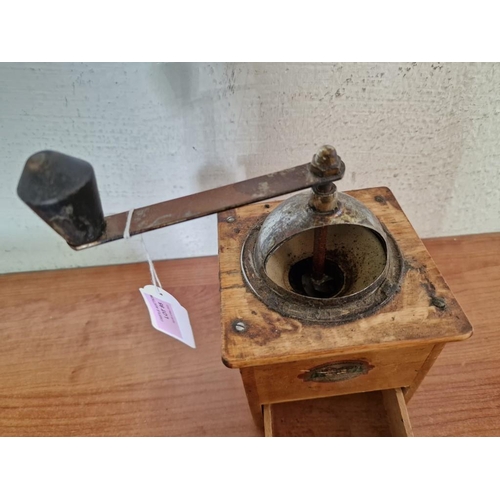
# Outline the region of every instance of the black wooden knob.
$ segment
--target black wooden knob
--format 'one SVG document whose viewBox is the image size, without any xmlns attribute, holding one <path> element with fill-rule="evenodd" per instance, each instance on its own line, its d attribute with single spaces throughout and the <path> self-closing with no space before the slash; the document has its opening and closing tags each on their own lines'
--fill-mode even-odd
<svg viewBox="0 0 500 500">
<path fill-rule="evenodd" d="M 26 204 L 72 246 L 77 246 L 95 241 L 103 232 L 105 228 L 105 222 L 93 167 L 88 162 L 53 151 L 42 151 L 31 156 L 26 163 L 18 185 L 17 192 L 22 201 Z"/>
</svg>

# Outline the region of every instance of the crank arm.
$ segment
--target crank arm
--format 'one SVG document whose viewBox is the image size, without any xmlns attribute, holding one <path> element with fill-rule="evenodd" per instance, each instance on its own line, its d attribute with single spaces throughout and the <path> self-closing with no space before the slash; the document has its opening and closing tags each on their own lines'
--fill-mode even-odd
<svg viewBox="0 0 500 500">
<path fill-rule="evenodd" d="M 129 212 L 124 212 L 104 217 L 93 169 L 89 163 L 57 152 L 44 151 L 31 156 L 27 161 L 18 186 L 19 197 L 76 250 L 84 249 L 123 238 Z M 315 156 L 313 162 L 213 189 L 166 201 L 133 210 L 129 230 L 130 236 L 139 234 L 272 198 L 341 179 L 346 167 L 336 154 L 327 158 Z"/>
</svg>

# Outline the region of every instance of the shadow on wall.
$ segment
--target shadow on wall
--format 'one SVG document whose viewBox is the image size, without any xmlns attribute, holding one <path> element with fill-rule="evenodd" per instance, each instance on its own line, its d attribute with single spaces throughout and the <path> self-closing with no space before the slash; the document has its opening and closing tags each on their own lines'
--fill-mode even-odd
<svg viewBox="0 0 500 500">
<path fill-rule="evenodd" d="M 181 130 L 181 137 L 182 146 L 179 151 L 182 158 L 177 159 L 181 169 L 187 169 L 183 174 L 188 176 L 191 182 L 196 182 L 198 191 L 205 190 L 235 182 L 242 179 L 234 162 L 236 148 L 234 142 L 228 140 L 232 123 L 230 104 L 224 92 L 225 86 L 225 76 L 231 63 L 161 63 L 152 65 L 151 79 L 154 90 L 173 115 L 177 115 L 177 122 Z"/>
<path fill-rule="evenodd" d="M 183 106 L 191 105 L 198 95 L 199 91 L 199 81 L 198 64 L 194 63 L 184 63 L 157 63 L 152 65 L 151 70 L 151 78 L 153 82 L 157 87 L 157 93 L 159 98 L 164 100 L 164 102 L 169 108 L 172 104 L 172 100 L 168 88 L 172 92 L 178 105 Z"/>
</svg>

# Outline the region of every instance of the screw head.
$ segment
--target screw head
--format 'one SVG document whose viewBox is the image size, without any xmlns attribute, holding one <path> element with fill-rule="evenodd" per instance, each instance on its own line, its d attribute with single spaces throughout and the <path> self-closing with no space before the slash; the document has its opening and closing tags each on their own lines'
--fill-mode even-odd
<svg viewBox="0 0 500 500">
<path fill-rule="evenodd" d="M 436 296 L 431 299 L 431 304 L 437 308 L 440 309 L 444 309 L 446 308 L 446 304 L 445 300 L 441 297 L 438 297 Z"/>
<path fill-rule="evenodd" d="M 247 330 L 247 326 L 243 321 L 239 320 L 235 320 L 232 325 L 234 330 L 238 333 L 242 333 L 246 331 Z"/>
<path fill-rule="evenodd" d="M 230 216 L 226 218 L 226 222 L 231 223 L 235 221 L 235 217 L 231 216 Z"/>
</svg>

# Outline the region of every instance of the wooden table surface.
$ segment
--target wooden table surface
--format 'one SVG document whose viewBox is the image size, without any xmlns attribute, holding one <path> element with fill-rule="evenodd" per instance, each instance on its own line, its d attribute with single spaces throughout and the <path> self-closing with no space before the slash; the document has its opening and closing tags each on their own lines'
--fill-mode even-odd
<svg viewBox="0 0 500 500">
<path fill-rule="evenodd" d="M 261 436 L 261 432 L 252 421 L 238 371 L 225 368 L 220 361 L 219 290 L 217 257 L 156 262 L 156 267 L 163 285 L 189 310 L 197 344 L 194 350 L 153 329 L 138 288 L 149 283 L 148 265 L 143 264 L 4 275 L 0 277 L 0 435 L 163 436 Z M 415 436 L 500 436 L 500 233 L 428 240 L 426 245 L 475 329 L 474 337 L 467 341 L 448 345 L 409 404 L 409 411 Z"/>
</svg>

